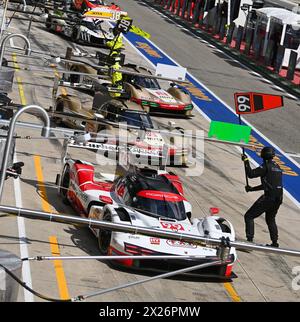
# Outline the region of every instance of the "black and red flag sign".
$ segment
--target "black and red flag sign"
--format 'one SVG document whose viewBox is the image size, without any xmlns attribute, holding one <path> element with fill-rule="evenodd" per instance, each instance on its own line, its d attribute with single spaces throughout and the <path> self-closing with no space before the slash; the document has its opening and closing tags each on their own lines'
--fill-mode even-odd
<svg viewBox="0 0 300 322">
<path fill-rule="evenodd" d="M 236 113 L 240 115 L 241 114 L 249 114 L 261 112 L 272 109 L 282 107 L 283 105 L 283 97 L 279 95 L 275 95 L 260 93 L 250 92 L 245 93 L 235 93 L 234 95 L 235 99 L 235 103 Z"/>
</svg>

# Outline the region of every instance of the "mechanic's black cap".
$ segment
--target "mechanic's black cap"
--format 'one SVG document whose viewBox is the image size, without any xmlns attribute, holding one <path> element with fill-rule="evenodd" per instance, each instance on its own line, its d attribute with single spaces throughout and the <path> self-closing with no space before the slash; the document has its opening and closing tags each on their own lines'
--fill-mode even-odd
<svg viewBox="0 0 300 322">
<path fill-rule="evenodd" d="M 264 147 L 261 151 L 261 158 L 265 159 L 263 160 L 268 160 L 273 159 L 273 158 L 275 155 L 275 151 L 273 147 Z"/>
</svg>

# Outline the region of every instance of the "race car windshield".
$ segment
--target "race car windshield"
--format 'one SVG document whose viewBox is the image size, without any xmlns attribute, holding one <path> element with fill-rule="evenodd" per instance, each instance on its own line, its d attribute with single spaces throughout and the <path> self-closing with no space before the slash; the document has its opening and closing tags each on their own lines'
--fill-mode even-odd
<svg viewBox="0 0 300 322">
<path fill-rule="evenodd" d="M 173 202 L 164 200 L 158 200 L 141 197 L 137 196 L 136 200 L 132 206 L 142 212 L 145 211 L 145 214 L 154 214 L 158 216 L 158 217 L 162 217 L 179 220 L 184 220 L 186 219 L 186 215 L 183 203 L 182 201 L 177 202 Z"/>
<path fill-rule="evenodd" d="M 160 87 L 156 79 L 149 78 L 145 77 L 134 77 L 132 81 L 134 84 L 139 86 L 143 88 L 154 89 L 160 89 Z"/>
<path fill-rule="evenodd" d="M 89 0 L 89 2 L 95 5 L 104 5 L 104 1 L 100 0 Z"/>
<path fill-rule="evenodd" d="M 153 124 L 148 114 L 145 114 L 128 111 L 125 110 L 120 117 L 119 121 L 121 122 L 125 122 L 129 125 L 138 127 L 143 128 L 148 128 L 150 129 L 154 128 Z"/>
<path fill-rule="evenodd" d="M 93 21 L 82 21 L 82 23 L 81 24 L 86 27 L 90 30 L 93 31 L 97 31 L 101 29 L 99 27 L 100 23 L 98 23 L 97 24 Z"/>
</svg>

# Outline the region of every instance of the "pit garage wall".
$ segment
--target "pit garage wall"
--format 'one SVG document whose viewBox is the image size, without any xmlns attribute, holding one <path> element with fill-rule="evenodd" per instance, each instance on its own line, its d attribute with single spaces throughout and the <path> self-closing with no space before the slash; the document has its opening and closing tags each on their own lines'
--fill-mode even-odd
<svg viewBox="0 0 300 322">
<path fill-rule="evenodd" d="M 229 20 L 227 8 L 229 2 L 214 0 L 145 0 L 149 4 L 153 3 L 159 6 L 165 11 L 180 17 L 183 21 L 188 21 L 191 25 L 204 30 L 217 40 L 238 52 L 243 54 L 257 65 L 265 69 L 266 72 L 271 73 L 275 72 L 282 81 L 286 81 L 294 89 L 296 88 L 297 93 L 300 97 L 300 70 L 296 70 L 297 62 L 299 55 L 296 50 L 292 50 L 292 54 L 288 56 L 288 69 L 282 67 L 285 47 L 278 45 L 280 40 L 272 39 L 268 40 L 268 49 L 263 51 L 264 43 L 264 36 L 256 37 L 255 23 L 250 29 L 251 23 L 248 24 L 248 28 L 245 28 L 246 20 L 245 12 L 240 8 L 244 4 L 251 4 L 253 8 L 260 8 L 263 4 L 263 0 L 231 0 L 229 3 L 231 15 Z M 228 26 L 231 19 L 232 23 Z"/>
</svg>

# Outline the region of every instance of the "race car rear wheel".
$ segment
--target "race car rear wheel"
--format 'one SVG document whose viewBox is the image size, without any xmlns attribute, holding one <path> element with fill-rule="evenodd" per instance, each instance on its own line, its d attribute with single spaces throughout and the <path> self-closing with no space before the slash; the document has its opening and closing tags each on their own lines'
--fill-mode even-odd
<svg viewBox="0 0 300 322">
<path fill-rule="evenodd" d="M 62 113 L 64 112 L 64 102 L 61 100 L 59 100 L 55 103 L 56 105 L 53 111 L 55 112 Z M 62 118 L 60 117 L 56 117 L 54 116 L 51 118 L 53 122 L 57 125 L 61 125 L 63 122 L 62 123 Z"/>
<path fill-rule="evenodd" d="M 98 240 L 98 244 L 100 252 L 103 255 L 108 255 L 109 249 L 111 242 L 111 231 L 109 230 L 103 229 L 99 229 Z M 111 222 L 112 221 L 110 213 L 106 212 L 103 217 L 103 220 Z"/>
<path fill-rule="evenodd" d="M 68 197 L 67 199 L 67 194 L 70 184 L 70 167 L 67 163 L 64 167 L 61 180 L 59 189 L 59 193 L 61 196 L 63 200 L 63 202 L 68 204 L 69 202 Z"/>
<path fill-rule="evenodd" d="M 47 18 L 45 24 L 45 25 L 47 29 L 51 29 L 52 25 L 52 23 L 51 18 Z"/>
<path fill-rule="evenodd" d="M 189 110 L 185 111 L 184 115 L 187 117 L 192 116 L 192 110 Z"/>
<path fill-rule="evenodd" d="M 71 83 L 80 83 L 81 79 L 81 76 L 77 74 L 70 74 L 69 79 Z M 79 71 L 76 66 L 71 66 L 70 70 L 75 72 L 79 72 Z"/>
<path fill-rule="evenodd" d="M 71 39 L 72 41 L 76 43 L 76 41 L 77 43 L 80 37 L 80 30 L 79 30 L 76 28 L 74 28 L 72 32 Z"/>
</svg>

